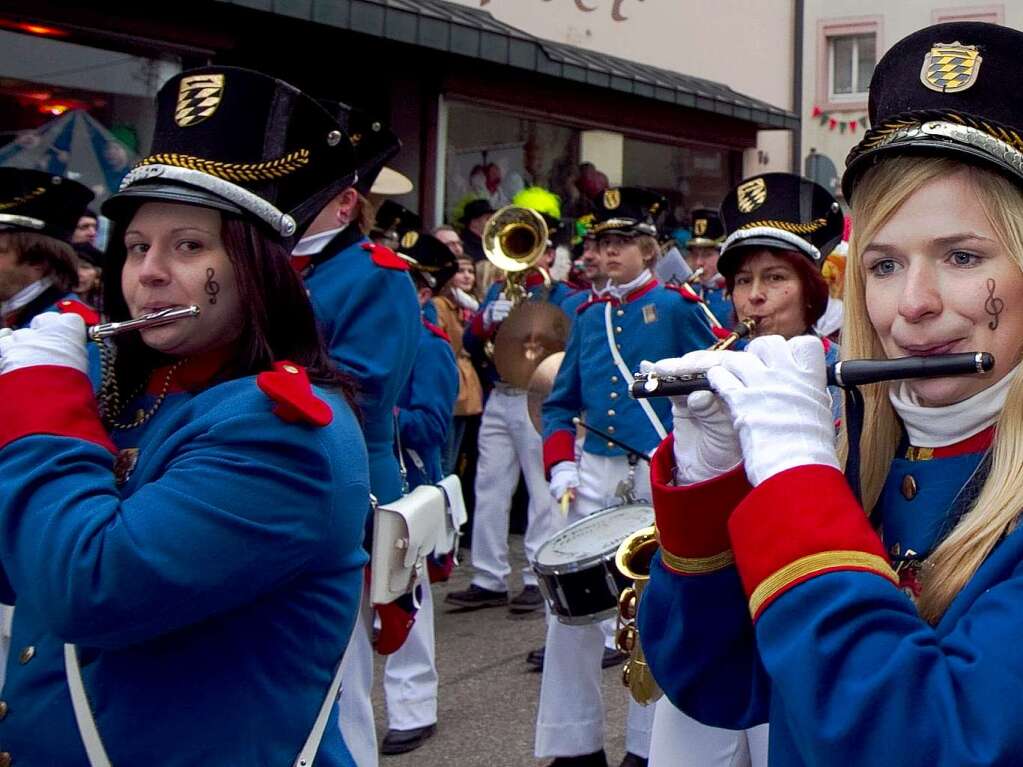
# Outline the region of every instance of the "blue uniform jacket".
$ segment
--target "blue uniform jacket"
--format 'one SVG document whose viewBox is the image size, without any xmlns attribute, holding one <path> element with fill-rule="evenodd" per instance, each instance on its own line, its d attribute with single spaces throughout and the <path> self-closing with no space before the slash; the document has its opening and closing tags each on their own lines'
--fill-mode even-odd
<svg viewBox="0 0 1023 767">
<path fill-rule="evenodd" d="M 489 329 L 485 329 L 483 323 L 483 314 L 487 306 L 497 299 L 504 288 L 504 282 L 496 282 L 491 285 L 472 320 L 468 323 L 463 335 L 463 345 L 475 361 L 487 363 L 479 365 L 488 379 L 485 383 L 491 386 L 500 379 L 495 365 L 486 360 L 484 349 L 486 342 L 495 336 L 500 326 L 499 324 Z M 532 273 L 527 276 L 526 285 L 528 300 L 546 300 L 555 305 L 561 307 L 562 303 L 575 292 L 563 282 L 553 282 L 549 290 L 544 287 L 542 277 L 538 274 Z M 569 315 L 570 322 L 573 318 Z"/>
<path fill-rule="evenodd" d="M 709 287 L 700 283 L 693 286 L 694 291 L 700 296 L 723 327 L 730 328 L 734 325 L 735 321 L 733 303 L 727 296 L 727 290 L 725 286 L 717 287 Z"/>
<path fill-rule="evenodd" d="M 28 327 L 33 319 L 40 314 L 49 312 L 74 313 L 81 315 L 87 325 L 96 324 L 100 319 L 98 314 L 86 304 L 80 301 L 75 294 L 66 294 L 56 286 L 52 286 L 17 311 L 6 317 L 0 318 L 0 327 L 8 327 L 16 330 Z"/>
<path fill-rule="evenodd" d="M 425 484 L 439 482 L 443 477 L 441 466 L 441 451 L 446 442 L 453 415 L 454 405 L 458 393 L 459 377 L 454 355 L 445 332 L 424 317 L 421 336 L 412 373 L 398 401 L 398 427 L 410 489 Z"/>
<path fill-rule="evenodd" d="M 112 764 L 209 765 L 287 765 L 293 762 L 315 719 L 358 613 L 366 555 L 361 545 L 369 493 L 366 456 L 355 415 L 338 396 L 310 388 L 303 372 L 275 371 L 204 387 L 196 382 L 172 390 L 153 418 L 136 429 L 113 432 L 111 443 L 97 417 L 88 378 L 68 368 L 41 367 L 0 375 L 0 593 L 17 607 L 3 699 L 10 706 L 0 723 L 0 750 L 11 753 L 14 764 L 84 767 L 88 764 L 74 719 L 64 671 L 63 642 L 78 644 L 85 689 Z M 316 764 L 336 766 L 353 764 L 337 728 L 335 707 Z M 317 427 L 302 413 L 325 411 L 331 423 Z M 127 406 L 127 414 L 153 404 L 152 393 Z M 120 450 L 120 470 L 115 476 L 113 452 Z"/>
<path fill-rule="evenodd" d="M 1023 530 L 1010 533 L 998 544 L 934 627 L 919 617 L 911 597 L 919 591 L 918 566 L 963 508 L 959 493 L 982 460 L 985 433 L 953 447 L 935 449 L 932 457 L 896 457 L 876 512 L 884 540 L 879 539 L 838 471 L 823 466 L 802 466 L 783 472 L 751 490 L 741 470 L 689 488 L 669 487 L 672 464 L 670 440 L 656 453 L 653 470 L 655 511 L 662 550 L 655 559 L 639 613 L 641 642 L 656 678 L 676 706 L 707 724 L 736 729 L 770 721 L 770 763 L 772 767 L 896 765 L 942 767 L 1019 764 L 1023 746 L 1023 714 L 1015 704 L 1023 681 L 1023 659 L 1017 647 L 1023 624 Z"/>
<path fill-rule="evenodd" d="M 407 273 L 407 264 L 385 248 L 371 245 L 367 239 L 345 230 L 324 248 L 324 255 L 331 256 L 316 264 L 305 280 L 329 355 L 340 367 L 355 378 L 359 386 L 359 404 L 368 454 L 372 492 L 382 504 L 392 501 L 401 496 L 401 475 L 395 452 L 393 408 L 411 372 L 421 334 L 420 312 L 415 289 Z"/>
<path fill-rule="evenodd" d="M 545 469 L 549 472 L 553 465 L 563 460 L 574 460 L 575 429 L 571 418 L 584 414 L 587 422 L 619 439 L 639 451 L 649 453 L 661 439 L 637 402 L 628 395 L 628 384 L 613 360 L 608 344 L 605 320 L 606 307 L 611 306 L 613 326 L 620 353 L 631 374 L 637 372 L 641 361 L 677 357 L 694 350 L 707 348 L 716 340 L 696 299 L 651 280 L 619 301 L 608 296 L 590 299 L 578 307 L 565 355 L 552 390 L 542 407 Z M 624 455 L 622 449 L 588 431 L 583 450 L 599 455 Z M 649 400 L 666 431 L 671 431 L 670 402 L 664 397 Z"/>
</svg>

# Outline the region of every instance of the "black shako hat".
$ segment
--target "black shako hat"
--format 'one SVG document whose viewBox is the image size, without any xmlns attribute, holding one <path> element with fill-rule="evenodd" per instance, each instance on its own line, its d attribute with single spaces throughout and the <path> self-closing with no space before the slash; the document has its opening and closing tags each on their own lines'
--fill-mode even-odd
<svg viewBox="0 0 1023 767">
<path fill-rule="evenodd" d="M 46 235 L 62 241 L 69 241 L 79 219 L 85 212 L 94 195 L 92 191 L 82 184 L 63 177 L 41 171 L 3 166 L 0 170 L 0 230 L 17 230 Z"/>
<path fill-rule="evenodd" d="M 745 180 L 727 194 L 721 206 L 720 212 L 728 235 L 723 244 L 717 270 L 724 275 L 735 271 L 740 261 L 739 251 L 751 245 L 797 251 L 807 256 L 814 265 L 820 268 L 828 254 L 843 237 L 844 218 L 840 205 L 825 188 L 798 175 L 786 173 L 766 173 Z"/>
<path fill-rule="evenodd" d="M 901 154 L 938 155 L 993 168 L 1023 184 L 1023 103 L 1013 95 L 1014 84 L 1023 80 L 1023 31 L 981 22 L 957 22 L 930 26 L 899 41 L 877 63 L 869 89 L 869 116 L 871 128 L 849 153 L 842 182 L 843 193 L 848 201 L 864 171 L 883 158 Z"/>
<path fill-rule="evenodd" d="M 338 121 L 347 133 L 355 152 L 358 178 L 354 186 L 359 193 L 365 195 L 369 194 L 386 163 L 398 153 L 401 147 L 401 140 L 383 122 L 366 111 L 340 103 L 332 112 L 336 114 Z"/>
<path fill-rule="evenodd" d="M 321 105 L 291 85 L 255 71 L 230 67 L 213 66 L 185 71 L 170 79 L 157 94 L 157 112 L 152 151 L 125 176 L 119 192 L 104 202 L 103 213 L 116 220 L 129 215 L 138 199 L 162 200 L 210 207 L 248 216 L 266 224 L 280 238 L 291 241 L 299 235 L 331 198 L 357 181 L 356 151 L 344 128 Z"/>
<path fill-rule="evenodd" d="M 717 247 L 721 245 L 725 235 L 725 229 L 717 210 L 706 208 L 695 208 L 690 212 L 692 236 L 686 243 L 686 247 Z"/>
<path fill-rule="evenodd" d="M 637 187 L 620 187 L 605 190 L 598 199 L 591 234 L 596 237 L 609 233 L 631 236 L 642 235 L 657 236 L 656 220 L 664 208 L 666 202 L 663 196 L 654 191 Z"/>
<path fill-rule="evenodd" d="M 433 288 L 442 288 L 458 271 L 458 261 L 447 245 L 432 235 L 411 231 L 404 234 L 398 249 L 399 254 L 408 260 L 412 269 L 422 274 Z"/>
<path fill-rule="evenodd" d="M 392 200 L 388 199 L 381 204 L 376 213 L 373 234 L 377 236 L 403 243 L 408 234 L 416 234 L 422 227 L 422 221 L 420 216 L 407 208 Z M 412 243 L 416 242 L 413 238 Z"/>
</svg>

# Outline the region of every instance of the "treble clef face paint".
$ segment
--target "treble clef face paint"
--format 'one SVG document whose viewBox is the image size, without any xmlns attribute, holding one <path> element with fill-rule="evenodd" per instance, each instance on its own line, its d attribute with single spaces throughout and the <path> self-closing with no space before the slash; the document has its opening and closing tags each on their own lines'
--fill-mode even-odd
<svg viewBox="0 0 1023 767">
<path fill-rule="evenodd" d="M 997 364 L 989 376 L 919 380 L 907 384 L 923 405 L 939 406 L 959 402 L 995 383 L 1019 362 L 1023 329 L 1023 273 L 992 224 L 982 202 L 985 193 L 982 172 L 967 169 L 932 179 L 914 192 L 860 249 L 868 316 L 888 357 L 921 356 L 982 350 L 993 354 Z"/>
<path fill-rule="evenodd" d="M 142 205 L 126 228 L 124 241 L 125 259 L 121 282 L 125 300 L 133 318 L 172 306 L 204 305 L 200 320 L 193 322 L 178 322 L 141 331 L 142 340 L 150 347 L 174 356 L 192 356 L 230 344 L 240 335 L 244 319 L 233 263 L 227 252 L 221 235 L 222 221 L 220 213 L 211 209 L 175 203 L 150 202 Z"/>
</svg>

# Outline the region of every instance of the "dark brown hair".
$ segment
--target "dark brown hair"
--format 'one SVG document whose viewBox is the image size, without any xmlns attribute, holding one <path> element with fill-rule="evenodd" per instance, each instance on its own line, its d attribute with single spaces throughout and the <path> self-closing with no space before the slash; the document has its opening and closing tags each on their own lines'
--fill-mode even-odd
<svg viewBox="0 0 1023 767">
<path fill-rule="evenodd" d="M 806 328 L 810 329 L 823 314 L 827 306 L 829 295 L 829 289 L 817 266 L 812 263 L 807 256 L 797 251 L 771 248 L 765 248 L 774 256 L 792 266 L 802 286 L 803 298 L 803 315 Z M 736 267 L 725 275 L 727 291 L 730 296 L 734 290 L 736 273 L 741 270 L 743 261 L 758 250 L 756 246 L 749 246 L 737 255 Z M 738 319 L 733 307 L 733 320 L 738 323 Z"/>
<path fill-rule="evenodd" d="M 291 265 L 288 250 L 257 224 L 229 214 L 222 214 L 222 241 L 235 270 L 241 303 L 245 310 L 243 328 L 238 341 L 235 355 L 217 377 L 222 381 L 270 370 L 274 362 L 288 360 L 305 367 L 312 383 L 339 390 L 355 413 L 355 380 L 338 370 L 326 353 L 305 287 Z M 115 370 L 120 391 L 133 392 L 147 379 L 152 370 L 168 362 L 166 356 L 146 346 L 136 332 L 114 337 L 118 353 Z M 115 227 L 109 246 L 104 274 L 104 304 L 112 321 L 128 319 L 130 315 L 121 287 L 121 277 L 126 255 L 123 239 L 130 217 Z"/>
<path fill-rule="evenodd" d="M 0 232 L 0 250 L 14 250 L 17 264 L 42 265 L 44 269 L 43 276 L 49 276 L 57 287 L 65 293 L 70 292 L 78 282 L 77 258 L 70 244 L 52 237 L 36 233 L 19 231 Z"/>
</svg>

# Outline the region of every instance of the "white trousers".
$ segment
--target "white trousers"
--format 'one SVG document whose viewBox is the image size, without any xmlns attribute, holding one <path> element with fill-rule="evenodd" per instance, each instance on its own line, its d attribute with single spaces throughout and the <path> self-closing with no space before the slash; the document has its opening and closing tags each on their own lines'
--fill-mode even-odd
<svg viewBox="0 0 1023 767">
<path fill-rule="evenodd" d="M 601 691 L 602 657 L 608 630 L 608 621 L 584 626 L 570 626 L 553 619 L 548 622 L 548 627 L 535 741 L 535 755 L 539 758 L 582 755 L 598 751 L 604 747 L 604 709 Z M 576 499 L 571 505 L 567 519 L 561 517 L 558 503 L 550 504 L 552 527 L 560 529 L 597 511 L 621 503 L 614 493 L 619 482 L 627 476 L 629 466 L 626 457 L 606 457 L 584 452 L 579 463 L 580 483 Z M 620 699 L 628 699 L 626 750 L 641 757 L 648 756 L 654 707 L 643 707 L 633 701 L 627 690 L 622 686 Z M 641 461 L 636 470 L 636 493 L 639 498 L 650 499 L 649 467 Z"/>
<path fill-rule="evenodd" d="M 368 585 L 364 585 L 361 604 L 355 627 L 342 660 L 342 690 L 339 700 L 339 726 L 344 740 L 354 760 L 356 767 L 376 767 L 378 763 L 378 753 L 372 699 L 374 652 L 372 646 L 372 636 L 374 612 L 369 602 Z"/>
<path fill-rule="evenodd" d="M 437 723 L 437 699 L 438 679 L 436 665 L 433 597 L 428 579 L 422 585 L 422 600 L 413 626 L 405 642 L 400 649 L 386 658 L 383 683 L 387 708 L 389 730 L 411 730 Z"/>
<path fill-rule="evenodd" d="M 768 767 L 768 737 L 769 725 L 765 724 L 745 730 L 736 731 L 711 727 L 700 723 L 675 708 L 667 698 L 663 697 L 656 704 L 649 758 L 649 767 Z"/>
<path fill-rule="evenodd" d="M 493 390 L 484 409 L 478 439 L 478 458 L 475 492 L 476 496 L 471 545 L 472 563 L 474 569 L 473 584 L 492 591 L 507 591 L 510 572 L 508 540 L 511 502 L 518 483 L 519 469 L 523 472 L 529 496 L 527 527 L 524 544 L 527 560 L 534 561 L 537 549 L 547 540 L 549 498 L 542 460 L 542 441 L 528 417 L 526 393 L 498 386 Z M 536 585 L 536 578 L 529 566 L 523 568 L 523 580 L 526 585 Z"/>
</svg>

